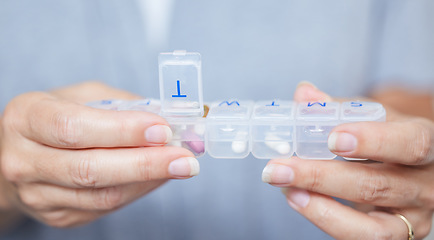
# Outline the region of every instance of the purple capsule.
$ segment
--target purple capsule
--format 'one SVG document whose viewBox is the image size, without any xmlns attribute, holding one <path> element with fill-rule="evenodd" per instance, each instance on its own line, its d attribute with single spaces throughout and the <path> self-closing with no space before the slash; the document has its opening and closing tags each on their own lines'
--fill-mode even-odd
<svg viewBox="0 0 434 240">
<path fill-rule="evenodd" d="M 193 132 L 191 131 L 186 131 L 182 133 L 182 139 L 186 139 L 185 140 L 184 142 L 187 147 L 188 148 L 193 151 L 197 154 L 201 154 L 204 153 L 205 149 L 205 147 L 203 139 Z"/>
</svg>

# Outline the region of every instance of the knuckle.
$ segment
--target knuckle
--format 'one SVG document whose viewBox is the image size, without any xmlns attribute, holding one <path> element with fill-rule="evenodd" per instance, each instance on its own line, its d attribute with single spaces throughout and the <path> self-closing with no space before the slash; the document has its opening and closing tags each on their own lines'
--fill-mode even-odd
<svg viewBox="0 0 434 240">
<path fill-rule="evenodd" d="M 359 234 L 361 235 L 357 238 L 359 239 L 380 240 L 389 240 L 394 239 L 394 233 L 389 230 L 388 230 L 386 226 L 378 221 L 375 221 L 377 222 L 372 225 L 371 225 L 363 227 L 361 232 Z"/>
<path fill-rule="evenodd" d="M 79 120 L 75 117 L 67 115 L 59 111 L 57 111 L 52 114 L 51 119 L 51 123 L 53 127 L 53 136 L 55 140 L 60 146 L 71 147 L 76 147 L 80 145 L 81 134 L 79 130 L 78 125 Z"/>
<path fill-rule="evenodd" d="M 377 202 L 382 200 L 386 198 L 390 195 L 391 188 L 387 178 L 382 174 L 372 170 L 370 173 L 359 178 L 358 184 L 359 192 L 358 190 L 359 195 L 357 197 L 360 201 L 369 203 L 373 202 Z"/>
<path fill-rule="evenodd" d="M 73 224 L 71 221 L 72 219 L 68 217 L 68 215 L 63 211 L 51 211 L 53 212 L 48 212 L 44 213 L 41 217 L 42 217 L 43 222 L 52 227 L 59 228 L 64 228 L 69 227 Z"/>
<path fill-rule="evenodd" d="M 150 157 L 148 153 L 144 152 L 141 152 L 136 155 L 136 161 L 133 161 L 137 163 L 137 168 L 140 179 L 140 180 L 147 181 L 152 180 L 152 166 Z"/>
<path fill-rule="evenodd" d="M 9 104 L 6 106 L 0 121 L 3 132 L 7 132 L 5 130 L 13 129 L 13 128 L 16 123 L 18 118 L 14 107 L 12 104 Z"/>
<path fill-rule="evenodd" d="M 318 213 L 316 217 L 317 218 L 314 222 L 319 226 L 323 228 L 328 226 L 329 225 L 331 221 L 330 222 L 331 217 L 335 216 L 335 214 L 333 210 L 329 207 L 327 206 L 323 206 Z"/>
<path fill-rule="evenodd" d="M 65 228 L 70 227 L 70 225 L 67 221 L 53 220 L 50 220 L 46 221 L 46 224 L 52 227 L 57 228 Z"/>
<path fill-rule="evenodd" d="M 433 144 L 434 146 L 433 135 L 430 129 L 426 127 L 423 123 L 417 121 L 416 126 L 416 138 L 414 142 L 409 147 L 409 151 L 412 151 L 412 155 L 414 156 L 414 163 L 420 165 L 420 164 L 424 164 L 431 160 L 433 153 L 434 149 Z"/>
<path fill-rule="evenodd" d="M 12 182 L 18 182 L 22 180 L 24 176 L 23 177 L 24 174 L 21 167 L 18 165 L 20 165 L 18 160 L 9 156 L 5 156 L 5 154 L 3 151 L 1 158 L 1 173 L 2 175 L 7 181 Z"/>
<path fill-rule="evenodd" d="M 378 230 L 374 232 L 372 238 L 368 238 L 366 239 L 381 240 L 389 240 L 393 239 L 393 233 L 384 229 L 385 228 L 379 228 L 381 229 L 376 229 Z"/>
<path fill-rule="evenodd" d="M 96 179 L 97 173 L 97 163 L 95 159 L 90 158 L 84 154 L 82 156 L 76 163 L 73 167 L 71 171 L 71 174 L 72 182 L 76 185 L 80 187 L 87 188 L 91 188 L 96 187 L 97 183 Z"/>
<path fill-rule="evenodd" d="M 372 135 L 373 140 L 372 142 L 375 144 L 369 144 L 370 149 L 368 149 L 369 152 L 374 153 L 380 153 L 385 152 L 386 143 L 388 142 L 387 138 L 388 134 L 382 133 L 378 134 Z M 371 140 L 364 140 L 366 141 L 370 141 Z"/>
<path fill-rule="evenodd" d="M 310 170 L 310 179 L 311 179 L 308 186 L 308 190 L 312 191 L 317 192 L 317 190 L 322 188 L 323 181 L 321 180 L 324 178 L 323 173 L 320 169 L 315 167 L 316 166 L 312 166 Z"/>
<path fill-rule="evenodd" d="M 420 200 L 419 204 L 420 206 L 424 206 L 430 209 L 434 209 L 434 186 L 425 186 L 422 192 L 421 190 L 417 192 L 418 199 Z"/>
<path fill-rule="evenodd" d="M 417 229 L 417 235 L 421 237 L 419 238 L 425 238 L 431 232 L 432 222 L 433 221 L 427 220 L 429 221 L 425 221 L 420 224 Z"/>
<path fill-rule="evenodd" d="M 107 188 L 94 190 L 96 191 L 96 196 L 94 200 L 95 202 L 95 206 L 97 209 L 104 210 L 112 210 L 121 207 L 122 203 L 122 192 L 120 188 L 116 187 L 111 187 Z"/>
<path fill-rule="evenodd" d="M 29 191 L 23 191 L 23 190 L 18 192 L 18 196 L 21 202 L 22 203 L 26 206 L 32 209 L 37 210 L 43 210 L 44 208 L 42 199 L 35 194 Z"/>
<path fill-rule="evenodd" d="M 427 200 L 425 202 L 428 204 L 426 205 L 432 209 L 434 209 L 434 186 L 430 186 L 430 187 L 427 191 Z"/>
</svg>

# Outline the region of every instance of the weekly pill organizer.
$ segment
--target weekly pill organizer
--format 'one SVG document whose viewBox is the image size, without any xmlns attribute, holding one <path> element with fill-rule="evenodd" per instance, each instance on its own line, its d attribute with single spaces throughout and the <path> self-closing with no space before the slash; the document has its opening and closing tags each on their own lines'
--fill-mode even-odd
<svg viewBox="0 0 434 240">
<path fill-rule="evenodd" d="M 330 131 L 336 126 L 343 123 L 366 121 L 385 121 L 386 111 L 380 103 L 355 101 L 341 103 L 335 102 L 308 102 L 296 103 L 292 101 L 280 100 L 257 101 L 230 99 L 223 99 L 209 104 L 209 111 L 205 114 L 202 91 L 201 58 L 200 53 L 181 51 L 175 51 L 168 53 L 160 53 L 159 58 L 160 100 L 152 99 L 128 100 L 104 100 L 87 103 L 87 105 L 95 108 L 120 111 L 129 110 L 150 112 L 161 115 L 168 121 L 173 133 L 173 137 L 169 145 L 182 146 L 193 152 L 197 157 L 201 156 L 206 152 L 213 158 L 246 158 L 250 153 L 257 158 L 263 159 L 280 158 L 288 158 L 295 154 L 301 158 L 308 159 L 332 159 L 337 156 L 329 151 L 327 141 Z"/>
</svg>

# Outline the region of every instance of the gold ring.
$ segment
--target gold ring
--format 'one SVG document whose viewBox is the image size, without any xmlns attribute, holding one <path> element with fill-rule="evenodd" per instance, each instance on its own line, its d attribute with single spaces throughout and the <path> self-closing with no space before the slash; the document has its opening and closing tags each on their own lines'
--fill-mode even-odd
<svg viewBox="0 0 434 240">
<path fill-rule="evenodd" d="M 399 214 L 394 214 L 398 217 L 404 221 L 407 226 L 408 230 L 408 240 L 414 240 L 415 236 L 414 238 L 414 231 L 413 227 L 406 217 L 405 217 L 401 214 L 397 213 Z"/>
</svg>

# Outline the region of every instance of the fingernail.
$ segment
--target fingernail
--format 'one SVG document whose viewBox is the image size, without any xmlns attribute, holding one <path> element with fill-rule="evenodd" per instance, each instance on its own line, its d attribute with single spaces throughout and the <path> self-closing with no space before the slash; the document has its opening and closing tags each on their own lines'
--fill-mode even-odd
<svg viewBox="0 0 434 240">
<path fill-rule="evenodd" d="M 328 146 L 329 150 L 339 152 L 350 152 L 355 150 L 357 146 L 357 139 L 351 134 L 343 132 L 335 132 L 331 133 L 328 139 Z"/>
<path fill-rule="evenodd" d="M 168 171 L 172 176 L 179 177 L 189 177 L 198 175 L 200 171 L 200 168 L 198 160 L 194 158 L 190 157 L 183 157 L 185 158 L 180 158 L 173 161 L 169 164 Z"/>
<path fill-rule="evenodd" d="M 332 98 L 327 94 L 318 89 L 313 83 L 306 81 L 302 81 L 297 85 L 297 89 L 303 86 L 307 86 L 311 88 L 305 88 L 305 97 L 304 95 L 303 99 L 308 100 L 304 98 L 309 98 L 313 98 L 309 100 L 312 100 L 323 101 L 327 102 L 332 101 Z"/>
<path fill-rule="evenodd" d="M 298 88 L 303 85 L 309 85 L 313 87 L 315 89 L 317 89 L 317 87 L 312 83 L 308 81 L 301 81 L 301 83 L 300 81 L 296 87 L 297 88 Z"/>
<path fill-rule="evenodd" d="M 307 206 L 310 200 L 310 196 L 308 192 L 306 190 L 294 188 L 291 188 L 287 194 L 288 202 L 291 206 L 293 206 L 303 208 Z"/>
<path fill-rule="evenodd" d="M 262 173 L 262 181 L 266 183 L 279 184 L 288 184 L 292 182 L 294 177 L 294 173 L 292 169 L 292 168 L 289 167 L 284 165 L 276 164 L 268 164 L 264 169 Z"/>
<path fill-rule="evenodd" d="M 171 128 L 165 125 L 155 125 L 146 129 L 145 134 L 145 138 L 147 142 L 157 144 L 163 144 L 167 143 L 171 140 L 172 136 L 172 133 Z"/>
</svg>

